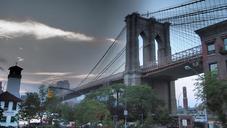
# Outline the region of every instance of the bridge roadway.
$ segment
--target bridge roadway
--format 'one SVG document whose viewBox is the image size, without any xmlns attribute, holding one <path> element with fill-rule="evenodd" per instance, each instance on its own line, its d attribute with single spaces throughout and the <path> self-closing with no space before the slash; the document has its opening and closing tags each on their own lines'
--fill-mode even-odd
<svg viewBox="0 0 227 128">
<path fill-rule="evenodd" d="M 171 56 L 171 60 L 166 63 L 162 65 L 157 62 L 150 63 L 149 65 L 143 66 L 140 67 L 141 75 L 142 79 L 165 79 L 167 78 L 173 80 L 198 74 L 203 72 L 202 65 L 202 59 L 201 46 L 199 46 L 180 52 L 176 53 Z M 105 86 L 111 85 L 113 83 L 122 83 L 124 78 L 124 72 L 122 72 L 94 81 L 90 82 L 79 87 L 72 89 L 75 91 L 65 94 L 67 95 L 62 96 L 61 99 L 66 100 L 74 98 L 87 93 L 100 87 Z M 187 65 L 192 66 L 194 70 L 192 70 L 186 71 L 184 67 Z"/>
</svg>

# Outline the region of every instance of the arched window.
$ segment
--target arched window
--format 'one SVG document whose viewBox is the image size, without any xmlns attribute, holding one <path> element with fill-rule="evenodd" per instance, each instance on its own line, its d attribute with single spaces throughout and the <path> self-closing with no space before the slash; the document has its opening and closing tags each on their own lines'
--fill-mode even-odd
<svg viewBox="0 0 227 128">
<path fill-rule="evenodd" d="M 141 35 L 140 34 L 138 38 L 139 42 L 139 48 L 138 46 L 139 50 L 139 61 L 141 67 L 143 64 L 143 39 Z"/>
</svg>

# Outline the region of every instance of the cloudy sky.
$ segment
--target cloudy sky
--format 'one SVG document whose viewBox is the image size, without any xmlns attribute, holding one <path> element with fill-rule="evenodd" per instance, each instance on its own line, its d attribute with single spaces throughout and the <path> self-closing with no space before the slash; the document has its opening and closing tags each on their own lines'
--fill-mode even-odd
<svg viewBox="0 0 227 128">
<path fill-rule="evenodd" d="M 12 0 L 0 0 L 0 76 L 0 80 L 5 81 L 8 73 L 8 67 L 13 65 L 18 61 L 18 65 L 24 68 L 22 81 L 21 92 L 32 91 L 36 91 L 38 86 L 43 83 L 48 83 L 54 80 L 68 79 L 71 83 L 71 87 L 76 87 L 79 81 L 84 78 L 111 43 L 111 39 L 117 36 L 124 24 L 124 17 L 128 14 L 135 12 L 145 13 L 148 11 L 153 11 L 161 9 L 185 2 L 190 0 L 66 0 L 22 0 L 18 1 Z M 180 95 L 182 83 L 177 82 L 177 95 Z M 190 98 L 193 99 L 193 95 L 190 90 Z M 194 103 L 190 103 L 192 106 Z"/>
</svg>

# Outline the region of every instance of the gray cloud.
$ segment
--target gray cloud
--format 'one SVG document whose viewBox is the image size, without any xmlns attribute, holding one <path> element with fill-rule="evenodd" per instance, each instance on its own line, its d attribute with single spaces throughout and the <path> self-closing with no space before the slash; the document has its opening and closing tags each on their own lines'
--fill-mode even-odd
<svg viewBox="0 0 227 128">
<path fill-rule="evenodd" d="M 62 30 L 58 28 L 54 28 L 49 26 L 35 21 L 29 20 L 22 22 L 10 21 L 4 20 L 0 20 L 0 38 L 4 38 L 8 39 L 25 36 L 29 35 L 33 36 L 38 40 L 46 39 L 51 38 L 56 38 L 56 37 L 71 41 L 92 41 L 94 38 L 81 33 L 79 33 L 68 31 Z"/>
<path fill-rule="evenodd" d="M 0 58 L 0 63 L 6 63 L 8 61 L 4 58 Z"/>
</svg>

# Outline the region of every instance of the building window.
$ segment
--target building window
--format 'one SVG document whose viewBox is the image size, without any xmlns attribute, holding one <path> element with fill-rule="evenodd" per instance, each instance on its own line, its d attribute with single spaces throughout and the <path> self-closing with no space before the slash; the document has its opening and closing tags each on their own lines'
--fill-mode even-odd
<svg viewBox="0 0 227 128">
<path fill-rule="evenodd" d="M 8 109 L 9 103 L 10 102 L 6 101 L 5 100 L 4 109 Z"/>
<path fill-rule="evenodd" d="M 215 52 L 215 47 L 214 43 L 211 43 L 207 44 L 207 49 L 208 55 L 216 53 Z"/>
<path fill-rule="evenodd" d="M 12 116 L 10 122 L 15 122 L 16 120 L 16 119 L 13 115 L 13 118 Z"/>
<path fill-rule="evenodd" d="M 12 110 L 16 110 L 17 108 L 17 102 L 13 102 L 13 106 Z"/>
<path fill-rule="evenodd" d="M 218 69 L 218 67 L 217 63 L 210 63 L 209 66 L 209 71 L 213 73 L 217 73 Z"/>
<path fill-rule="evenodd" d="M 0 121 L 1 122 L 6 122 L 6 116 L 3 116 Z"/>
<path fill-rule="evenodd" d="M 227 51 L 227 38 L 225 38 L 224 41 L 224 50 Z"/>
</svg>

